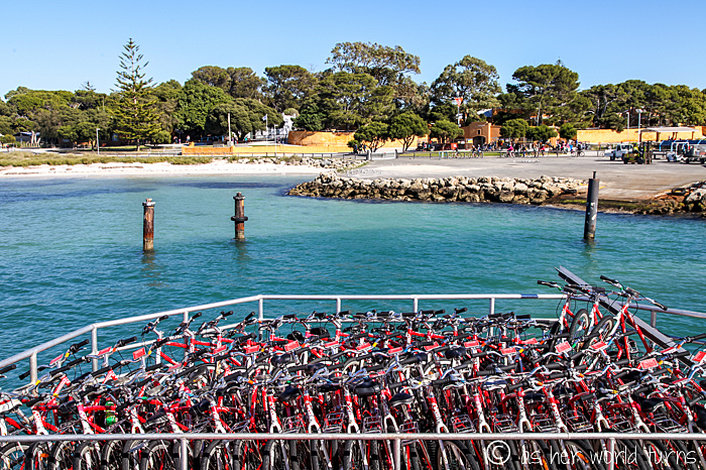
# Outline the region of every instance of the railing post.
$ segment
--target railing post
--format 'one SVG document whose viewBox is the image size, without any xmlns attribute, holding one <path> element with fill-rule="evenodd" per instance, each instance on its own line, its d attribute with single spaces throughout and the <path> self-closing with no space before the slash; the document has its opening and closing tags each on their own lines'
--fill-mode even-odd
<svg viewBox="0 0 706 470">
<path fill-rule="evenodd" d="M 418 312 L 419 304 L 418 299 L 419 298 L 415 297 L 413 299 L 413 312 Z"/>
<path fill-rule="evenodd" d="M 37 354 L 35 351 L 30 357 L 30 383 L 34 384 L 36 383 L 38 379 L 37 374 Z"/>
<path fill-rule="evenodd" d="M 261 322 L 264 318 L 264 300 L 261 296 L 258 301 L 258 317 Z"/>
<path fill-rule="evenodd" d="M 489 300 L 489 314 L 492 315 L 495 313 L 495 298 L 493 297 L 492 296 Z"/>
<path fill-rule="evenodd" d="M 340 313 L 341 311 L 341 298 L 339 297 L 337 298 L 336 299 L 336 313 Z"/>
<path fill-rule="evenodd" d="M 97 354 L 98 350 L 98 339 L 97 328 L 94 324 L 91 331 L 91 337 L 92 353 L 93 355 Z M 94 357 L 92 360 L 92 370 L 94 371 L 98 370 L 99 366 L 98 358 Z"/>
<path fill-rule="evenodd" d="M 398 438 L 394 440 L 394 466 L 395 470 L 401 470 L 401 440 Z"/>
<path fill-rule="evenodd" d="M 188 439 L 181 439 L 180 442 L 180 470 L 188 470 Z"/>
<path fill-rule="evenodd" d="M 656 327 L 657 319 L 657 312 L 654 310 L 651 311 L 650 320 L 650 325 L 654 328 Z"/>
<path fill-rule="evenodd" d="M 607 470 L 615 470 L 615 446 L 616 442 L 615 439 L 609 439 L 607 445 L 607 451 L 608 455 L 606 455 L 607 463 Z"/>
</svg>

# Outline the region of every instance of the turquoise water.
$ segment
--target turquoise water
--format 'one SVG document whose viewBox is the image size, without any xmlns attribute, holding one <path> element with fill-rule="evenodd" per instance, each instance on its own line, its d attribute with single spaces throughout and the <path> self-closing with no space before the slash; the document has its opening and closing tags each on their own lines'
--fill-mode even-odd
<svg viewBox="0 0 706 470">
<path fill-rule="evenodd" d="M 517 293 L 552 292 L 535 284 L 536 279 L 556 279 L 553 267 L 562 264 L 588 280 L 597 281 L 600 274 L 610 275 L 670 306 L 706 311 L 703 293 L 706 258 L 702 245 L 706 235 L 706 222 L 699 220 L 600 214 L 596 244 L 587 246 L 582 240 L 583 213 L 545 208 L 496 205 L 407 203 L 374 203 L 284 197 L 285 190 L 304 179 L 252 177 L 200 177 L 194 178 L 147 179 L 5 180 L 0 185 L 0 312 L 3 318 L 0 357 L 4 357 L 91 322 L 258 294 L 388 293 Z M 142 203 L 147 196 L 156 200 L 155 253 L 146 257 L 141 253 Z M 233 243 L 233 195 L 239 190 L 246 196 L 246 243 Z M 683 318 L 668 317 L 660 323 L 677 334 L 706 330 L 706 324 Z M 498 303 L 498 310 L 509 309 L 554 312 L 556 302 L 535 305 L 524 300 L 522 304 Z M 409 311 L 410 302 L 377 305 Z M 331 307 L 330 303 L 322 306 L 297 305 L 302 311 Z M 471 305 L 476 312 L 487 308 L 485 302 Z M 369 306 L 349 303 L 352 308 Z"/>
</svg>

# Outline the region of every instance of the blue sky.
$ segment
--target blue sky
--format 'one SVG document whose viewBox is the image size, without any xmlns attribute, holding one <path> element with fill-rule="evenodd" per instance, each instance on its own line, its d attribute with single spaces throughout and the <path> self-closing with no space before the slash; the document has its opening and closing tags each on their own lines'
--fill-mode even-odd
<svg viewBox="0 0 706 470">
<path fill-rule="evenodd" d="M 614 0 L 574 1 L 468 1 L 424 2 L 414 0 L 325 2 L 319 1 L 216 1 L 202 2 L 125 0 L 120 2 L 54 1 L 5 2 L 0 13 L 0 95 L 21 85 L 37 89 L 77 89 L 88 80 L 100 91 L 111 91 L 122 45 L 132 36 L 150 63 L 147 72 L 158 82 L 174 78 L 183 83 L 201 65 L 248 66 L 261 75 L 267 65 L 298 64 L 317 72 L 326 68 L 325 60 L 336 42 L 367 41 L 399 46 L 421 57 L 421 74 L 413 78 L 431 83 L 445 66 L 470 53 L 498 67 L 503 88 L 518 67 L 560 61 L 579 74 L 582 88 L 633 79 L 706 88 L 706 67 L 701 30 L 704 2 L 695 1 Z"/>
</svg>

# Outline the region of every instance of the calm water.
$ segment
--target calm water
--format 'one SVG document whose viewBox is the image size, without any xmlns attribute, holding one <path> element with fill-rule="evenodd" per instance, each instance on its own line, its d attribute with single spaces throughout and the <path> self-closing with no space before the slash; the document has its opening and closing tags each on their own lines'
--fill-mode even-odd
<svg viewBox="0 0 706 470">
<path fill-rule="evenodd" d="M 553 267 L 561 263 L 588 280 L 597 281 L 600 273 L 613 276 L 671 306 L 706 311 L 703 293 L 706 258 L 702 245 L 706 235 L 706 221 L 698 220 L 599 214 L 597 243 L 589 247 L 581 241 L 583 213 L 542 208 L 490 205 L 349 202 L 286 197 L 285 190 L 303 179 L 254 177 L 168 178 L 164 179 L 84 179 L 57 181 L 3 181 L 0 185 L 0 311 L 3 317 L 3 331 L 0 337 L 0 358 L 91 322 L 262 293 L 304 294 L 321 293 L 450 293 L 551 292 L 534 284 L 537 279 L 555 279 Z M 142 203 L 147 196 L 156 200 L 155 254 L 147 257 L 141 253 Z M 233 243 L 233 195 L 239 190 L 246 196 L 246 243 Z M 683 318 L 667 318 L 661 322 L 677 334 L 706 330 L 706 326 Z M 527 301 L 521 304 L 498 304 L 498 309 L 528 309 L 536 312 L 540 305 Z M 410 310 L 408 303 L 387 305 L 398 310 Z M 540 308 L 551 314 L 557 305 L 552 302 Z M 486 303 L 470 306 L 482 312 Z"/>
</svg>

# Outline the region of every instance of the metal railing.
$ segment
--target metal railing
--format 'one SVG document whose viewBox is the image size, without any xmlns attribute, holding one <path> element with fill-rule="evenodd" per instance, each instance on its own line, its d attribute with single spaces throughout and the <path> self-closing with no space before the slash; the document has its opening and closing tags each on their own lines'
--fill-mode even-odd
<svg viewBox="0 0 706 470">
<path fill-rule="evenodd" d="M 515 440 L 607 440 L 609 452 L 613 452 L 615 440 L 706 440 L 706 434 L 662 433 L 637 434 L 633 433 L 451 433 L 446 434 L 426 433 L 343 434 L 337 433 L 306 434 L 276 433 L 198 433 L 150 434 L 50 435 L 28 435 L 0 436 L 0 442 L 73 441 L 150 440 L 180 441 L 182 455 L 186 455 L 188 440 L 253 440 L 257 441 L 274 440 L 389 440 L 394 442 L 395 456 L 395 468 L 399 468 L 400 448 L 402 440 Z M 488 314 L 494 314 L 497 301 L 527 300 L 562 300 L 567 297 L 563 294 L 421 294 L 375 295 L 265 295 L 261 294 L 218 302 L 107 321 L 93 323 L 0 361 L 0 368 L 29 358 L 30 370 L 30 383 L 37 383 L 37 360 L 38 354 L 80 336 L 90 333 L 92 354 L 99 352 L 98 330 L 134 323 L 143 323 L 164 316 L 182 316 L 186 322 L 192 312 L 215 309 L 236 305 L 257 303 L 258 319 L 265 320 L 265 301 L 330 301 L 335 303 L 335 312 L 341 312 L 344 301 L 411 301 L 412 311 L 419 311 L 421 301 L 482 300 L 488 301 Z M 634 305 L 634 307 L 651 312 L 651 325 L 656 326 L 658 313 L 706 319 L 706 313 L 677 309 L 662 310 L 651 305 Z M 153 341 L 128 345 L 121 349 L 137 348 Z M 187 459 L 181 458 L 182 469 L 187 469 Z M 93 369 L 98 370 L 98 359 L 93 359 Z M 612 460 L 608 468 L 614 468 Z"/>
<path fill-rule="evenodd" d="M 180 444 L 178 464 L 181 470 L 188 470 L 189 441 L 209 440 L 218 441 L 244 440 L 253 441 L 268 441 L 272 440 L 295 441 L 391 441 L 393 445 L 392 456 L 393 470 L 401 470 L 401 451 L 403 441 L 485 441 L 489 446 L 506 441 L 525 441 L 548 440 L 565 441 L 600 440 L 606 443 L 605 458 L 608 470 L 614 470 L 616 462 L 616 450 L 615 446 L 617 441 L 666 441 L 670 440 L 689 441 L 706 441 L 706 434 L 692 433 L 627 433 L 605 432 L 576 433 L 572 432 L 546 433 L 381 433 L 363 434 L 341 433 L 212 433 L 177 433 L 107 434 L 21 435 L 0 436 L 0 443 L 32 443 L 48 441 L 58 442 L 109 441 L 171 441 Z"/>
<path fill-rule="evenodd" d="M 93 323 L 14 355 L 0 362 L 0 368 L 10 365 L 22 360 L 29 359 L 30 383 L 37 382 L 38 354 L 83 335 L 91 333 L 91 354 L 96 354 L 99 350 L 98 331 L 107 328 L 136 323 L 144 323 L 163 316 L 183 316 L 184 321 L 188 320 L 190 313 L 198 311 L 215 309 L 242 304 L 257 303 L 258 319 L 265 320 L 265 301 L 281 300 L 294 301 L 335 301 L 335 312 L 340 312 L 344 301 L 374 300 L 379 301 L 412 301 L 412 311 L 419 311 L 420 301 L 439 300 L 488 300 L 488 314 L 495 313 L 496 300 L 523 300 L 527 299 L 544 300 L 560 300 L 566 298 L 564 294 L 407 294 L 373 295 L 256 295 L 149 314 Z M 633 305 L 637 308 L 651 312 L 651 326 L 656 326 L 658 313 L 706 319 L 706 313 L 680 309 L 669 309 L 665 311 L 652 305 Z M 128 345 L 121 349 L 133 349 L 153 342 L 153 341 Z M 98 359 L 93 359 L 93 370 L 98 370 Z"/>
</svg>

